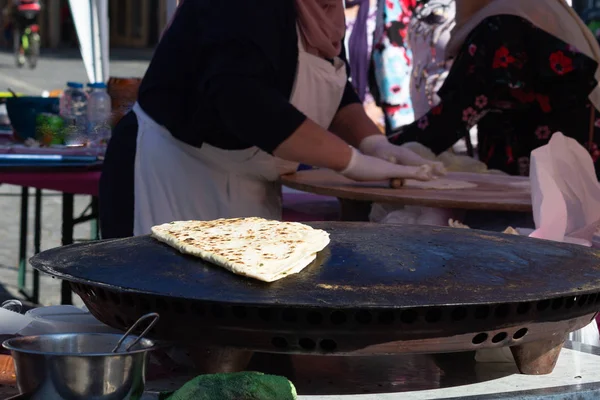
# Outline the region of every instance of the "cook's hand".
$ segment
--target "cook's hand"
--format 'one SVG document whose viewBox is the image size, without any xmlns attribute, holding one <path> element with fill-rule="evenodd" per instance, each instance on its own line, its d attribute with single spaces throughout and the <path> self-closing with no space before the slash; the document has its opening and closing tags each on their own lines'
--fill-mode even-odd
<svg viewBox="0 0 600 400">
<path fill-rule="evenodd" d="M 359 149 L 363 154 L 379 158 L 388 161 L 409 166 L 418 166 L 429 165 L 432 169 L 434 175 L 439 176 L 446 175 L 447 171 L 443 163 L 425 159 L 409 149 L 390 143 L 386 137 L 382 135 L 372 135 L 362 140 Z"/>
<path fill-rule="evenodd" d="M 404 166 L 393 163 L 374 157 L 361 154 L 357 149 L 353 149 L 352 157 L 347 167 L 340 173 L 348 178 L 358 181 L 378 181 L 396 179 L 412 179 L 426 181 L 436 178 L 431 165 L 409 166 Z"/>
</svg>

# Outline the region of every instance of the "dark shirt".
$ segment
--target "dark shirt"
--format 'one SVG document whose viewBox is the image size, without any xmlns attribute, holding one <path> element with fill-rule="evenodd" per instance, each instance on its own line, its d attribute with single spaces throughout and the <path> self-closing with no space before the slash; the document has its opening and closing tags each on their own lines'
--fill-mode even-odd
<svg viewBox="0 0 600 400">
<path fill-rule="evenodd" d="M 598 64 L 571 46 L 537 27 L 530 22 L 517 16 L 501 15 L 485 19 L 471 33 L 463 45 L 453 64 L 448 76 L 439 92 L 441 103 L 420 119 L 400 129 L 390 136 L 390 141 L 396 144 L 418 141 L 438 154 L 448 149 L 459 139 L 465 137 L 474 125 L 478 124 L 479 146 L 479 158 L 491 168 L 522 175 L 528 174 L 529 158 L 532 150 L 548 143 L 552 133 L 559 131 L 575 139 L 589 149 L 598 172 L 599 163 L 600 121 L 594 116 L 594 131 L 590 142 L 590 123 L 592 107 L 587 97 L 597 83 L 593 76 Z"/>
<path fill-rule="evenodd" d="M 296 74 L 298 55 L 295 6 L 293 0 L 235 0 L 225 1 L 203 0 L 186 0 L 180 7 L 171 26 L 164 35 L 156 50 L 140 88 L 138 101 L 142 108 L 158 123 L 166 127 L 175 138 L 198 148 L 204 142 L 223 149 L 240 149 L 256 146 L 270 153 L 291 135 L 307 118 L 289 102 Z M 339 108 L 359 101 L 352 85 L 348 82 Z M 343 49 L 341 57 L 346 60 Z"/>
</svg>

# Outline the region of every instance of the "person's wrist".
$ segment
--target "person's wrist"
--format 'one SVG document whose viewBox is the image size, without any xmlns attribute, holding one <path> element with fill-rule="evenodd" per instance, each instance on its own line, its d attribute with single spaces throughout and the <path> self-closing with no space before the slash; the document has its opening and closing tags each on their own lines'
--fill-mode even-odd
<svg viewBox="0 0 600 400">
<path fill-rule="evenodd" d="M 360 143 L 358 148 L 363 154 L 370 155 L 375 155 L 380 148 L 389 144 L 389 142 L 385 135 L 381 134 L 375 134 L 365 137 Z"/>
<path fill-rule="evenodd" d="M 349 161 L 345 168 L 343 170 L 339 171 L 341 175 L 346 175 L 351 172 L 355 169 L 358 162 L 358 157 L 359 159 L 361 155 L 358 150 L 352 147 L 350 147 L 352 153 Z"/>
</svg>

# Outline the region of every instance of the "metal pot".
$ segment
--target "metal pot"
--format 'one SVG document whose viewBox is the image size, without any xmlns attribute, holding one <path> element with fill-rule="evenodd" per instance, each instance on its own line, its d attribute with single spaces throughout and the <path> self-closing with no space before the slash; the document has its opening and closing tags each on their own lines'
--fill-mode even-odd
<svg viewBox="0 0 600 400">
<path fill-rule="evenodd" d="M 3 343 L 3 347 L 11 351 L 14 360 L 19 390 L 29 395 L 31 399 L 55 400 L 107 400 L 140 399 L 144 391 L 147 353 L 155 348 L 155 342 L 144 338 L 126 352 L 117 353 L 113 352 L 123 335 L 112 334 L 86 333 L 84 334 L 57 334 L 32 336 L 10 339 Z M 139 338 L 128 336 L 122 344 L 127 347 Z"/>
</svg>

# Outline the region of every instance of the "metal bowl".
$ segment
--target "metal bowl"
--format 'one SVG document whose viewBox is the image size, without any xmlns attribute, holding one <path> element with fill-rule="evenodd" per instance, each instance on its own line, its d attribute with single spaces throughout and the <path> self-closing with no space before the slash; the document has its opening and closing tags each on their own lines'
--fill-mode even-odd
<svg viewBox="0 0 600 400">
<path fill-rule="evenodd" d="M 79 333 L 77 334 L 57 334 L 32 336 L 10 339 L 3 343 L 3 347 L 11 351 L 14 360 L 18 386 L 21 393 L 27 393 L 32 399 L 57 400 L 105 400 L 140 399 L 144 391 L 147 353 L 156 347 L 154 341 L 143 339 L 128 352 L 111 353 L 121 336 L 117 334 Z M 138 338 L 131 336 L 124 341 L 125 347 Z"/>
</svg>

